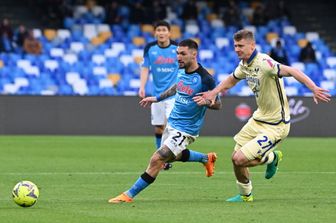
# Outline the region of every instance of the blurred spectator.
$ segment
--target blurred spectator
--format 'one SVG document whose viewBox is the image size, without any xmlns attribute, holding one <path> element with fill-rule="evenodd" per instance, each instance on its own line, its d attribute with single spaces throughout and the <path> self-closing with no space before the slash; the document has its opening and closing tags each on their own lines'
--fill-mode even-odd
<svg viewBox="0 0 336 223">
<path fill-rule="evenodd" d="M 105 17 L 105 11 L 103 7 L 97 4 L 96 0 L 87 0 L 86 3 L 86 7 L 88 11 L 87 13 L 91 15 L 88 16 L 91 17 L 92 15 L 93 19 L 92 18 L 91 22 L 94 22 L 95 19 L 99 20 L 100 22 L 104 21 Z"/>
<path fill-rule="evenodd" d="M 25 53 L 32 54 L 41 54 L 42 52 L 42 45 L 39 40 L 34 37 L 33 32 L 32 30 L 29 30 L 28 35 L 24 40 L 24 43 L 23 48 Z"/>
<path fill-rule="evenodd" d="M 146 15 L 147 17 L 145 7 L 140 3 L 142 2 L 135 2 L 130 8 L 130 23 L 135 24 L 143 24 L 147 22 Z"/>
<path fill-rule="evenodd" d="M 285 17 L 290 18 L 290 14 L 288 9 L 286 5 L 284 0 L 268 0 L 265 7 L 265 12 L 267 13 L 266 15 L 269 20 L 274 19 L 283 18 Z"/>
<path fill-rule="evenodd" d="M 252 20 L 252 24 L 256 26 L 259 26 L 266 25 L 267 21 L 267 18 L 265 13 L 265 9 L 263 4 L 258 4 L 254 10 Z"/>
<path fill-rule="evenodd" d="M 10 23 L 10 20 L 6 18 L 4 18 L 1 23 L 0 28 L 0 35 L 3 36 L 3 34 L 6 34 L 7 38 L 9 38 L 11 42 L 12 41 L 13 35 L 13 30 Z"/>
<path fill-rule="evenodd" d="M 280 63 L 285 65 L 289 65 L 286 51 L 282 45 L 281 40 L 277 40 L 276 45 L 275 47 L 271 49 L 270 56 L 272 58 L 276 61 Z"/>
<path fill-rule="evenodd" d="M 311 42 L 308 41 L 305 47 L 302 48 L 299 56 L 299 60 L 302 62 L 307 63 L 311 63 L 311 62 L 313 63 L 317 62 L 316 59 L 315 51 L 313 47 L 312 46 Z"/>
<path fill-rule="evenodd" d="M 152 21 L 156 21 L 163 20 L 167 17 L 167 4 L 163 1 L 159 0 L 156 0 L 152 1 L 152 6 L 150 7 L 152 12 L 151 12 L 153 19 Z"/>
<path fill-rule="evenodd" d="M 3 52 L 9 53 L 12 52 L 14 48 L 12 42 L 9 37 L 7 33 L 5 32 L 1 35 L 0 40 L 0 51 Z"/>
<path fill-rule="evenodd" d="M 196 20 L 198 15 L 198 11 L 195 0 L 189 0 L 191 1 L 186 1 L 183 6 L 182 11 L 182 16 L 181 14 L 182 19 L 187 20 Z"/>
<path fill-rule="evenodd" d="M 105 22 L 109 24 L 116 24 L 120 23 L 121 19 L 120 10 L 120 6 L 118 1 L 113 1 L 109 3 L 105 6 L 106 14 Z"/>
<path fill-rule="evenodd" d="M 230 0 L 228 4 L 228 6 L 224 12 L 224 16 L 223 19 L 226 26 L 235 26 L 239 29 L 243 28 L 242 27 L 242 22 L 240 16 L 240 11 L 234 0 Z"/>
<path fill-rule="evenodd" d="M 14 42 L 16 47 L 18 47 L 22 48 L 24 43 L 24 39 L 28 36 L 28 32 L 25 26 L 24 25 L 20 25 L 16 31 L 15 31 L 13 39 Z"/>
</svg>

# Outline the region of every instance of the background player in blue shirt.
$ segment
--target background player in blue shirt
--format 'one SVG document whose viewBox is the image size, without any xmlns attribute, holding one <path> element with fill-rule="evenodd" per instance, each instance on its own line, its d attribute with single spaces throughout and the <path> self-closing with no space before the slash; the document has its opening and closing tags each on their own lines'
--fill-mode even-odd
<svg viewBox="0 0 336 223">
<path fill-rule="evenodd" d="M 145 87 L 150 74 L 152 75 L 153 83 L 153 90 L 152 95 L 157 95 L 165 91 L 172 86 L 176 82 L 176 78 L 178 67 L 176 53 L 177 43 L 171 40 L 170 39 L 170 25 L 165 21 L 158 21 L 154 26 L 154 35 L 157 40 L 147 44 L 144 50 L 144 61 L 141 68 L 140 81 L 139 95 L 142 99 L 146 97 Z M 160 148 L 162 136 L 167 120 L 174 104 L 174 97 L 170 97 L 163 101 L 151 105 L 151 124 L 155 126 L 154 128 L 155 132 L 156 148 Z M 170 165 L 166 165 L 167 170 Z"/>
<path fill-rule="evenodd" d="M 145 107 L 151 104 L 165 99 L 175 94 L 175 102 L 174 107 L 171 113 L 166 127 L 163 134 L 162 145 L 152 156 L 146 171 L 140 176 L 130 189 L 116 197 L 108 201 L 113 204 L 127 202 L 132 202 L 134 197 L 153 182 L 159 174 L 161 167 L 164 163 L 177 161 L 188 162 L 200 162 L 204 164 L 206 171 L 206 176 L 211 177 L 214 173 L 214 166 L 217 156 L 214 152 L 206 154 L 187 149 L 186 148 L 189 144 L 193 143 L 198 136 L 204 120 L 205 112 L 207 108 L 216 109 L 220 109 L 221 103 L 218 96 L 214 104 L 210 105 L 211 101 L 203 98 L 202 96 L 198 96 L 198 93 L 211 90 L 215 87 L 215 82 L 213 78 L 197 61 L 198 44 L 189 38 L 180 42 L 177 49 L 177 55 L 179 66 L 177 81 L 173 86 L 166 91 L 156 96 L 148 97 L 140 101 L 140 105 Z"/>
</svg>

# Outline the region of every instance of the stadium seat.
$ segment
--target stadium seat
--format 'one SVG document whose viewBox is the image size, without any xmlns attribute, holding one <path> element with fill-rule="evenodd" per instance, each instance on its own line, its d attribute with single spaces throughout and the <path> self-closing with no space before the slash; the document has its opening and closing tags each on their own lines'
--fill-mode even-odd
<svg viewBox="0 0 336 223">
<path fill-rule="evenodd" d="M 75 7 L 74 10 L 73 14 L 74 18 L 79 18 L 86 13 L 87 13 L 88 9 L 83 5 L 79 5 Z"/>
<path fill-rule="evenodd" d="M 132 51 L 132 55 L 135 63 L 139 64 L 143 62 L 143 50 L 141 49 L 133 49 Z"/>
<path fill-rule="evenodd" d="M 83 27 L 83 33 L 84 37 L 88 39 L 89 40 L 93 39 L 92 38 L 97 36 L 98 35 L 96 27 L 94 24 L 85 24 Z"/>
<path fill-rule="evenodd" d="M 283 33 L 287 35 L 293 36 L 295 35 L 297 31 L 296 32 L 296 27 L 294 26 L 287 26 L 283 27 Z"/>
<path fill-rule="evenodd" d="M 92 62 L 96 64 L 96 65 L 100 65 L 105 63 L 106 59 L 104 55 L 99 54 L 96 54 L 92 55 Z"/>
<path fill-rule="evenodd" d="M 335 89 L 336 85 L 335 87 L 335 81 L 321 81 L 320 84 L 321 87 L 325 89 L 330 90 L 330 91 Z"/>
<path fill-rule="evenodd" d="M 248 25 L 243 28 L 247 30 L 248 30 L 254 33 L 256 33 L 256 29 L 257 30 L 255 26 L 253 25 Z"/>
<path fill-rule="evenodd" d="M 87 86 L 86 81 L 82 79 L 79 80 L 73 84 L 73 91 L 78 94 L 81 95 L 87 95 L 89 90 Z"/>
<path fill-rule="evenodd" d="M 287 87 L 285 87 L 287 97 L 288 96 L 297 96 L 298 95 L 298 91 L 297 87 L 289 86 Z"/>
<path fill-rule="evenodd" d="M 313 41 L 319 40 L 319 34 L 316 32 L 307 32 L 306 35 L 306 39 L 311 42 L 315 42 Z"/>
<path fill-rule="evenodd" d="M 145 24 L 141 26 L 141 31 L 144 33 L 148 33 L 152 34 L 154 31 L 154 27 L 152 25 L 148 24 Z"/>
<path fill-rule="evenodd" d="M 300 70 L 303 72 L 304 72 L 305 68 L 305 64 L 301 62 L 295 62 L 291 64 L 291 66 Z"/>
<path fill-rule="evenodd" d="M 306 46 L 308 42 L 308 40 L 306 39 L 299 39 L 297 43 L 299 46 L 300 47 L 302 48 Z"/>
<path fill-rule="evenodd" d="M 63 57 L 64 55 L 64 49 L 60 48 L 51 48 L 50 51 L 50 56 L 54 58 Z"/>
<path fill-rule="evenodd" d="M 57 37 L 63 40 L 67 39 L 71 37 L 71 34 L 69 30 L 65 29 L 58 29 L 57 32 Z"/>
<path fill-rule="evenodd" d="M 95 66 L 97 67 L 93 67 L 93 74 L 97 76 L 106 76 L 107 74 L 107 69 L 105 67 L 101 66 Z"/>
<path fill-rule="evenodd" d="M 115 74 L 110 74 L 108 75 L 108 79 L 114 84 L 112 85 L 117 85 L 121 78 L 120 74 L 118 73 L 113 73 Z"/>
<path fill-rule="evenodd" d="M 123 55 L 120 57 L 120 61 L 123 65 L 127 67 L 128 65 L 129 64 L 133 62 L 134 62 L 134 60 L 133 56 L 129 55 L 125 55 L 127 54 Z"/>
<path fill-rule="evenodd" d="M 137 46 L 138 47 L 146 45 L 145 44 L 145 39 L 142 37 L 133 37 L 132 40 L 133 45 Z"/>
<path fill-rule="evenodd" d="M 272 32 L 268 33 L 267 32 L 266 38 L 269 44 L 270 43 L 271 43 L 275 40 L 279 39 L 279 37 L 278 33 Z"/>
<path fill-rule="evenodd" d="M 202 61 L 207 59 L 212 60 L 214 58 L 214 54 L 213 51 L 209 50 L 200 50 L 199 53 L 199 57 L 201 61 L 202 59 Z"/>
<path fill-rule="evenodd" d="M 224 24 L 222 20 L 218 19 L 213 19 L 211 22 L 211 27 L 216 28 L 223 28 L 224 26 Z"/>
<path fill-rule="evenodd" d="M 180 26 L 176 25 L 171 25 L 171 38 L 174 40 L 180 39 L 181 37 L 181 30 Z"/>
<path fill-rule="evenodd" d="M 335 68 L 336 66 L 336 57 L 328 57 L 326 60 L 329 67 L 331 68 Z"/>
<path fill-rule="evenodd" d="M 44 67 L 53 72 L 54 71 L 59 67 L 58 61 L 56 60 L 45 60 L 44 63 Z"/>
<path fill-rule="evenodd" d="M 323 72 L 324 77 L 328 78 L 326 79 L 329 80 L 334 80 L 335 82 L 336 78 L 336 70 L 334 69 L 324 69 Z"/>
<path fill-rule="evenodd" d="M 187 24 L 185 28 L 185 32 L 191 34 L 191 35 L 195 35 L 199 33 L 199 28 L 197 24 L 195 23 L 191 23 L 193 24 Z"/>
<path fill-rule="evenodd" d="M 230 43 L 229 39 L 224 37 L 219 37 L 215 39 L 215 43 L 217 47 L 218 48 L 220 49 L 224 47 L 229 47 Z"/>
<path fill-rule="evenodd" d="M 78 53 L 84 50 L 84 44 L 80 42 L 72 42 L 70 45 L 71 52 L 72 51 L 76 53 Z"/>
<path fill-rule="evenodd" d="M 107 32 L 111 32 L 110 26 L 107 24 L 98 24 L 97 27 L 97 32 L 100 33 Z"/>
<path fill-rule="evenodd" d="M 55 40 L 55 38 L 57 34 L 55 29 L 45 29 L 44 32 L 44 36 L 45 36 L 47 40 L 52 41 L 54 38 Z"/>
<path fill-rule="evenodd" d="M 78 60 L 77 55 L 72 53 L 67 53 L 69 54 L 65 54 L 63 57 L 63 60 L 69 64 L 71 64 L 71 65 L 77 62 Z"/>
<path fill-rule="evenodd" d="M 40 38 L 42 35 L 42 31 L 40 29 L 36 28 L 34 28 L 33 31 L 33 36 L 36 38 Z"/>
</svg>

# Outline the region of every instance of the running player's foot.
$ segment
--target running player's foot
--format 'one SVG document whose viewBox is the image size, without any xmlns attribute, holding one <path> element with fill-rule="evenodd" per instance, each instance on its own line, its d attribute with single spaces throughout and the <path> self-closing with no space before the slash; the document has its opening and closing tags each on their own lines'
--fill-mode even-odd
<svg viewBox="0 0 336 223">
<path fill-rule="evenodd" d="M 274 151 L 274 159 L 272 163 L 268 164 L 266 169 L 265 176 L 266 179 L 270 179 L 276 174 L 278 167 L 280 161 L 282 161 L 283 155 L 281 151 Z"/>
<path fill-rule="evenodd" d="M 133 199 L 128 196 L 124 193 L 121 194 L 116 197 L 109 199 L 109 201 L 108 202 L 112 204 L 125 203 L 129 203 L 133 201 Z"/>
<path fill-rule="evenodd" d="M 166 163 L 162 166 L 162 170 L 167 170 L 171 169 L 173 165 L 170 163 Z"/>
<path fill-rule="evenodd" d="M 239 195 L 237 195 L 226 200 L 228 202 L 252 202 L 253 200 L 253 196 L 251 193 L 249 196 L 243 195 L 237 194 Z"/>
<path fill-rule="evenodd" d="M 215 163 L 217 158 L 217 154 L 213 152 L 207 154 L 208 158 L 208 160 L 204 165 L 206 172 L 206 176 L 209 177 L 213 176 L 215 167 Z"/>
</svg>

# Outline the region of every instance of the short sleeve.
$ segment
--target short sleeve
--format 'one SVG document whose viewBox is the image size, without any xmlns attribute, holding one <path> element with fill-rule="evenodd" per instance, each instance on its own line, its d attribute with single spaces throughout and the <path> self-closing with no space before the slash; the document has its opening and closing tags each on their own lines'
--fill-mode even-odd
<svg viewBox="0 0 336 223">
<path fill-rule="evenodd" d="M 239 79 L 237 80 L 245 79 L 246 77 L 246 75 L 241 71 L 241 67 L 240 65 L 238 66 L 237 67 L 233 73 L 234 78 Z"/>
<path fill-rule="evenodd" d="M 280 64 L 272 59 L 270 58 L 264 58 L 261 63 L 262 64 L 262 68 L 264 72 L 273 77 L 278 76 L 279 76 L 280 72 Z"/>
</svg>

